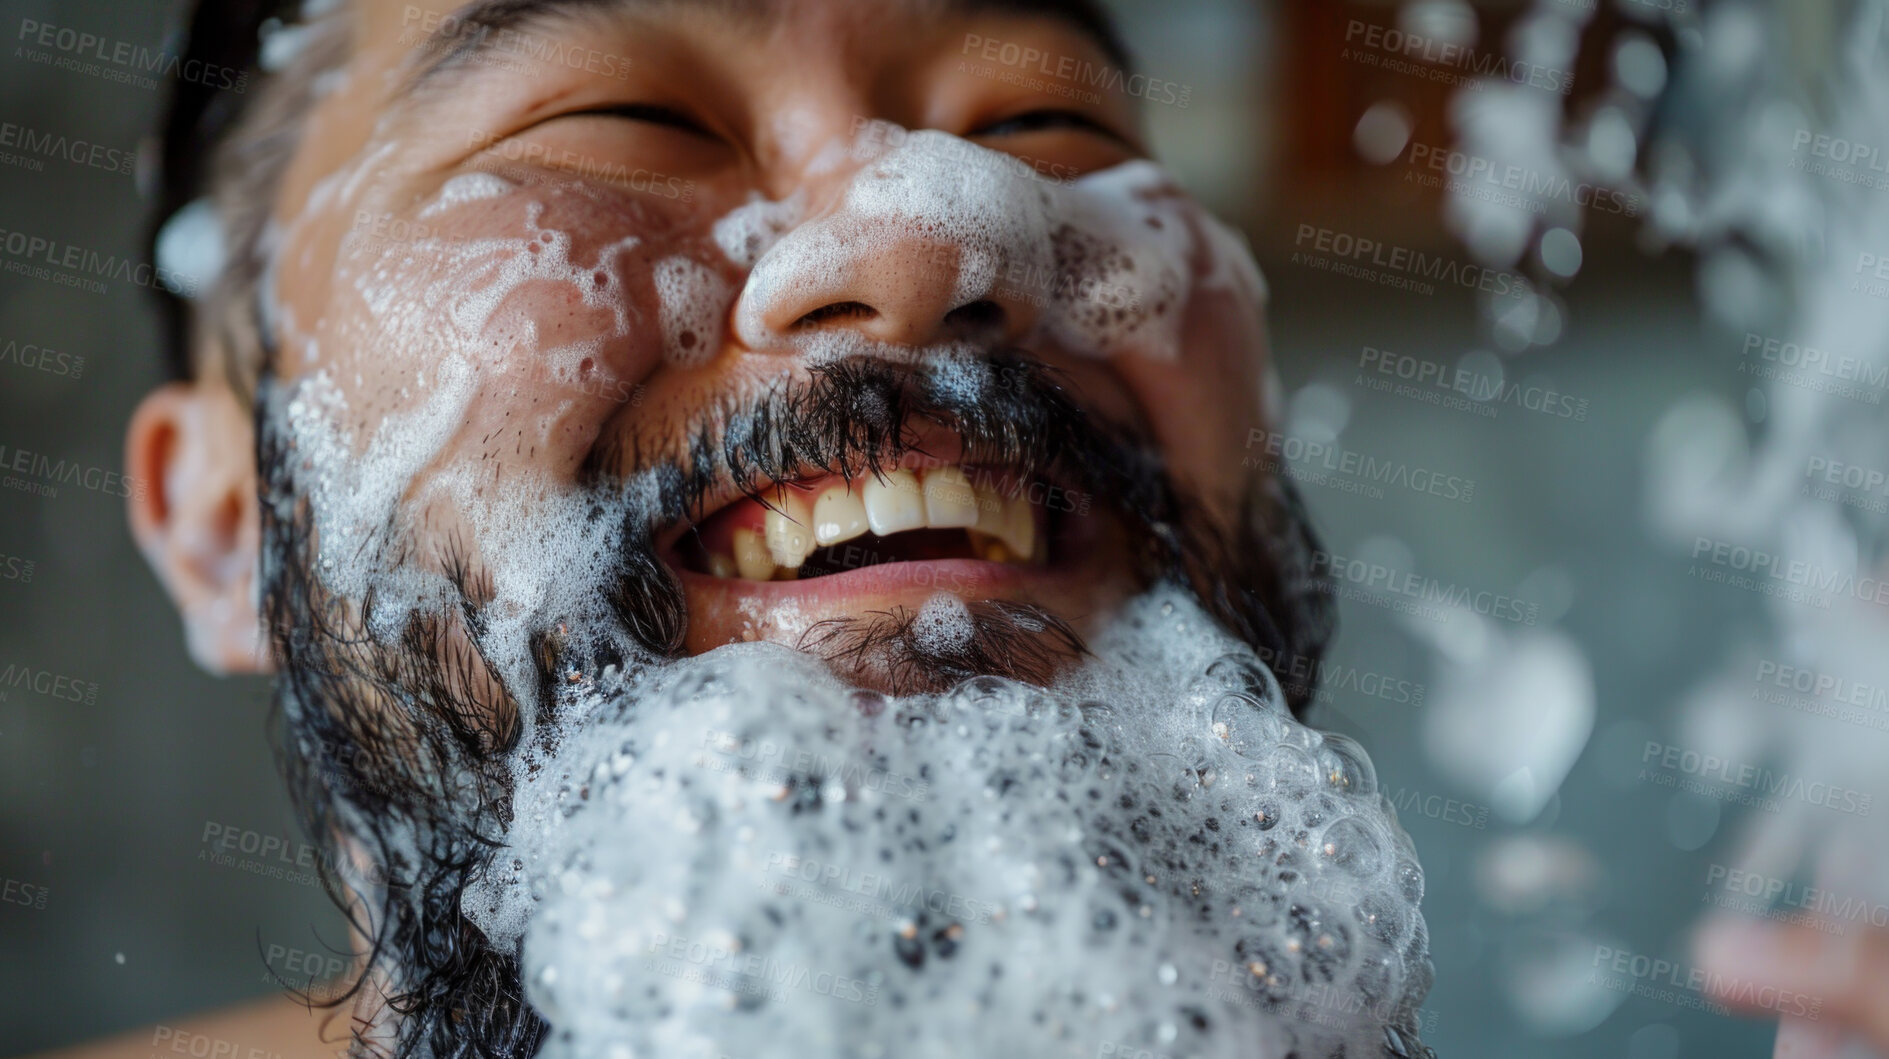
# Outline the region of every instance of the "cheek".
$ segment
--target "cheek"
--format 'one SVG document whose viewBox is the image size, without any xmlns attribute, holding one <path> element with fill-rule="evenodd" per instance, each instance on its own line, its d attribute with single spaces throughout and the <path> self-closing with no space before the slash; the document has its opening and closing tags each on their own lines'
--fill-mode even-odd
<svg viewBox="0 0 1889 1059">
<path fill-rule="evenodd" d="M 485 173 L 456 178 L 407 217 L 360 212 L 340 241 L 327 303 L 311 333 L 290 336 L 303 370 L 325 372 L 345 396 L 353 433 L 365 442 L 392 420 L 432 420 L 420 433 L 451 436 L 436 459 L 475 459 L 518 472 L 574 473 L 607 420 L 637 400 L 644 378 L 664 362 L 685 363 L 718 346 L 732 288 L 722 270 L 728 266 L 707 236 L 585 188 L 519 188 Z"/>
<path fill-rule="evenodd" d="M 1232 503 L 1244 488 L 1249 472 L 1242 467 L 1248 433 L 1264 427 L 1264 385 L 1268 364 L 1263 307 L 1245 285 L 1200 285 L 1196 286 L 1182 322 L 1180 360 L 1162 361 L 1136 356 L 1117 357 L 1115 368 L 1138 398 L 1181 486 L 1214 503 Z"/>
<path fill-rule="evenodd" d="M 1263 423 L 1262 381 L 1268 369 L 1263 316 L 1267 288 L 1242 241 L 1176 188 L 1161 171 L 1146 163 L 1130 163 L 1079 181 L 1059 204 L 1066 223 L 1054 239 L 1058 274 L 1073 277 L 1072 293 L 1045 315 L 1044 330 L 1061 351 L 1102 358 L 1134 394 L 1181 485 L 1210 500 L 1236 498 L 1246 479 L 1241 464 L 1245 436 Z"/>
</svg>

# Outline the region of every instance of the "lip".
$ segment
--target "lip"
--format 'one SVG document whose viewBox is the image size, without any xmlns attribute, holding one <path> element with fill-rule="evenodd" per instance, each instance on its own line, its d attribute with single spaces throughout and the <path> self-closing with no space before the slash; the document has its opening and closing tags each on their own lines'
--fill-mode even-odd
<svg viewBox="0 0 1889 1059">
<path fill-rule="evenodd" d="M 669 561 L 682 587 L 689 616 L 683 650 L 694 655 L 732 642 L 764 640 L 796 647 L 808 630 L 823 622 L 899 610 L 915 612 L 940 591 L 970 602 L 997 600 L 1040 605 L 1073 623 L 1086 619 L 1091 608 L 1078 602 L 1090 596 L 1096 584 L 1084 585 L 1085 566 L 1028 567 L 979 559 L 956 558 L 890 562 L 807 580 L 765 582 L 716 577 L 681 568 Z"/>
<path fill-rule="evenodd" d="M 717 576 L 690 568 L 681 560 L 680 543 L 695 523 L 672 527 L 662 535 L 658 553 L 682 587 L 688 620 L 683 649 L 693 655 L 730 643 L 763 640 L 798 647 L 807 631 L 822 622 L 897 611 L 915 612 L 941 591 L 968 602 L 998 601 L 1036 605 L 1077 626 L 1122 594 L 1127 566 L 1119 527 L 1113 518 L 1099 511 L 1081 516 L 1067 515 L 1058 532 L 1045 538 L 1047 561 L 1033 565 L 966 557 L 905 559 L 878 563 L 804 579 L 763 581 Z M 927 448 L 920 459 L 947 459 L 938 448 Z M 728 490 L 732 504 L 746 496 L 740 490 Z M 704 502 L 705 519 L 720 509 Z"/>
<path fill-rule="evenodd" d="M 766 582 L 714 577 L 671 564 L 692 603 L 697 596 L 710 603 L 752 601 L 765 608 L 792 604 L 804 611 L 860 613 L 904 604 L 913 609 L 937 592 L 946 591 L 970 601 L 989 599 L 1026 599 L 1033 590 L 1063 580 L 1064 572 L 968 558 L 887 562 L 810 579 Z"/>
</svg>

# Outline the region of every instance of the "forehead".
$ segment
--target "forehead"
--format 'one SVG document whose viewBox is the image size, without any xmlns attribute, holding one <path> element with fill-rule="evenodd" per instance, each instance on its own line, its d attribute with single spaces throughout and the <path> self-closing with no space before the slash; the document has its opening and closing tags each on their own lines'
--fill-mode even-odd
<svg viewBox="0 0 1889 1059">
<path fill-rule="evenodd" d="M 590 74 L 560 66 L 583 48 L 597 67 L 628 76 L 638 94 L 732 102 L 754 113 L 802 109 L 813 99 L 845 100 L 799 89 L 843 83 L 866 96 L 907 93 L 906 81 L 952 57 L 974 62 L 990 45 L 1088 70 L 1123 70 L 1123 56 L 1109 23 L 1090 0 L 469 0 L 349 0 L 349 75 L 317 99 L 277 196 L 279 221 L 297 214 L 319 180 L 346 165 L 379 129 L 423 136 L 437 124 L 430 116 L 443 106 L 478 109 L 508 89 L 525 94 L 559 81 L 569 87 Z M 1133 125 L 1134 108 L 1111 93 L 1107 103 Z M 537 71 L 527 78 L 505 74 L 522 67 Z"/>
<path fill-rule="evenodd" d="M 447 66 L 497 40 L 521 35 L 531 27 L 619 16 L 705 23 L 730 34 L 761 36 L 795 26 L 817 31 L 843 29 L 882 29 L 893 23 L 907 32 L 941 28 L 954 21 L 983 15 L 1046 20 L 1081 34 L 1112 61 L 1125 64 L 1127 58 L 1106 16 L 1091 0 L 477 0 L 455 5 L 447 0 L 408 2 L 362 0 L 368 24 L 383 26 L 396 18 L 410 44 L 417 27 L 434 43 L 425 67 Z M 908 38 L 877 36 L 879 44 L 915 43 Z"/>
</svg>

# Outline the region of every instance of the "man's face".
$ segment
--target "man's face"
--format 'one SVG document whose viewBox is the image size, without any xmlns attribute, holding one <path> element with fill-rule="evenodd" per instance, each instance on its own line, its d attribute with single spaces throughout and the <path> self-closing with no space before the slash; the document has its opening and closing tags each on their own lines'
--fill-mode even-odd
<svg viewBox="0 0 1889 1059">
<path fill-rule="evenodd" d="M 325 77 L 277 202 L 257 312 L 274 347 L 261 398 L 262 587 L 281 671 L 290 776 L 310 823 L 371 865 L 359 928 L 377 944 L 376 970 L 410 1041 L 530 1051 L 552 1023 L 559 1055 L 635 1040 L 646 1055 L 759 1054 L 787 1041 L 883 1046 L 926 1040 L 975 1007 L 986 1051 L 1093 1054 L 1171 1043 L 1215 1055 L 1400 1054 L 1429 979 L 1419 868 L 1356 747 L 1297 725 L 1267 664 L 1297 664 L 1328 632 L 1290 495 L 1237 458 L 1261 414 L 1263 284 L 1242 246 L 1140 155 L 1130 76 L 1072 21 L 942 4 L 837 0 L 820 4 L 492 4 L 463 12 L 365 2 L 353 10 L 351 60 Z M 756 967 L 814 981 L 816 1001 L 751 991 Z M 852 895 L 791 893 L 778 874 L 813 863 Z"/>
<path fill-rule="evenodd" d="M 348 72 L 317 107 L 279 201 L 272 297 L 278 379 L 303 391 L 302 415 L 364 472 L 318 516 L 326 557 L 349 530 L 414 568 L 460 564 L 497 597 L 545 571 L 525 571 L 519 523 L 598 476 L 620 480 L 661 459 L 684 457 L 694 437 L 845 356 L 924 370 L 942 365 L 991 391 L 1022 388 L 1026 372 L 988 360 L 1004 350 L 1050 367 L 1079 407 L 1135 429 L 1209 514 L 1227 518 L 1245 483 L 1237 453 L 1258 418 L 1263 354 L 1259 281 L 1235 243 L 1150 167 L 1090 177 L 1143 155 L 1125 75 L 1090 36 L 1065 20 L 917 3 L 839 0 L 812 5 L 552 3 L 525 17 L 511 3 L 449 15 L 445 6 L 363 2 Z M 687 653 L 755 638 L 795 644 L 825 620 L 915 611 L 936 592 L 1036 606 L 1085 632 L 1138 578 L 1106 498 L 989 452 L 962 452 L 962 434 L 935 412 L 890 425 L 901 450 L 869 470 L 880 454 L 840 451 L 850 466 L 801 466 L 784 489 L 767 472 L 709 483 L 686 515 L 650 528 L 685 600 Z M 587 540 L 562 556 L 575 564 L 602 544 Z"/>
</svg>

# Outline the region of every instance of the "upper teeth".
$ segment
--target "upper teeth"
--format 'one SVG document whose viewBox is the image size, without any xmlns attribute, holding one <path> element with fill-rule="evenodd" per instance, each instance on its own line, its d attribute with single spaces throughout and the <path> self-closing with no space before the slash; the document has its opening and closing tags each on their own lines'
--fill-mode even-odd
<svg viewBox="0 0 1889 1059">
<path fill-rule="evenodd" d="M 960 466 L 945 466 L 918 473 L 901 469 L 853 483 L 833 482 L 809 499 L 804 492 L 791 488 L 779 488 L 765 517 L 763 534 L 737 530 L 732 561 L 741 577 L 764 580 L 797 570 L 815 550 L 864 535 L 868 531 L 881 536 L 921 528 L 963 528 L 970 531 L 974 550 L 981 558 L 1029 561 L 1035 554 L 1035 521 L 1027 499 L 1022 494 L 1007 496 L 989 484 L 974 484 Z"/>
</svg>

